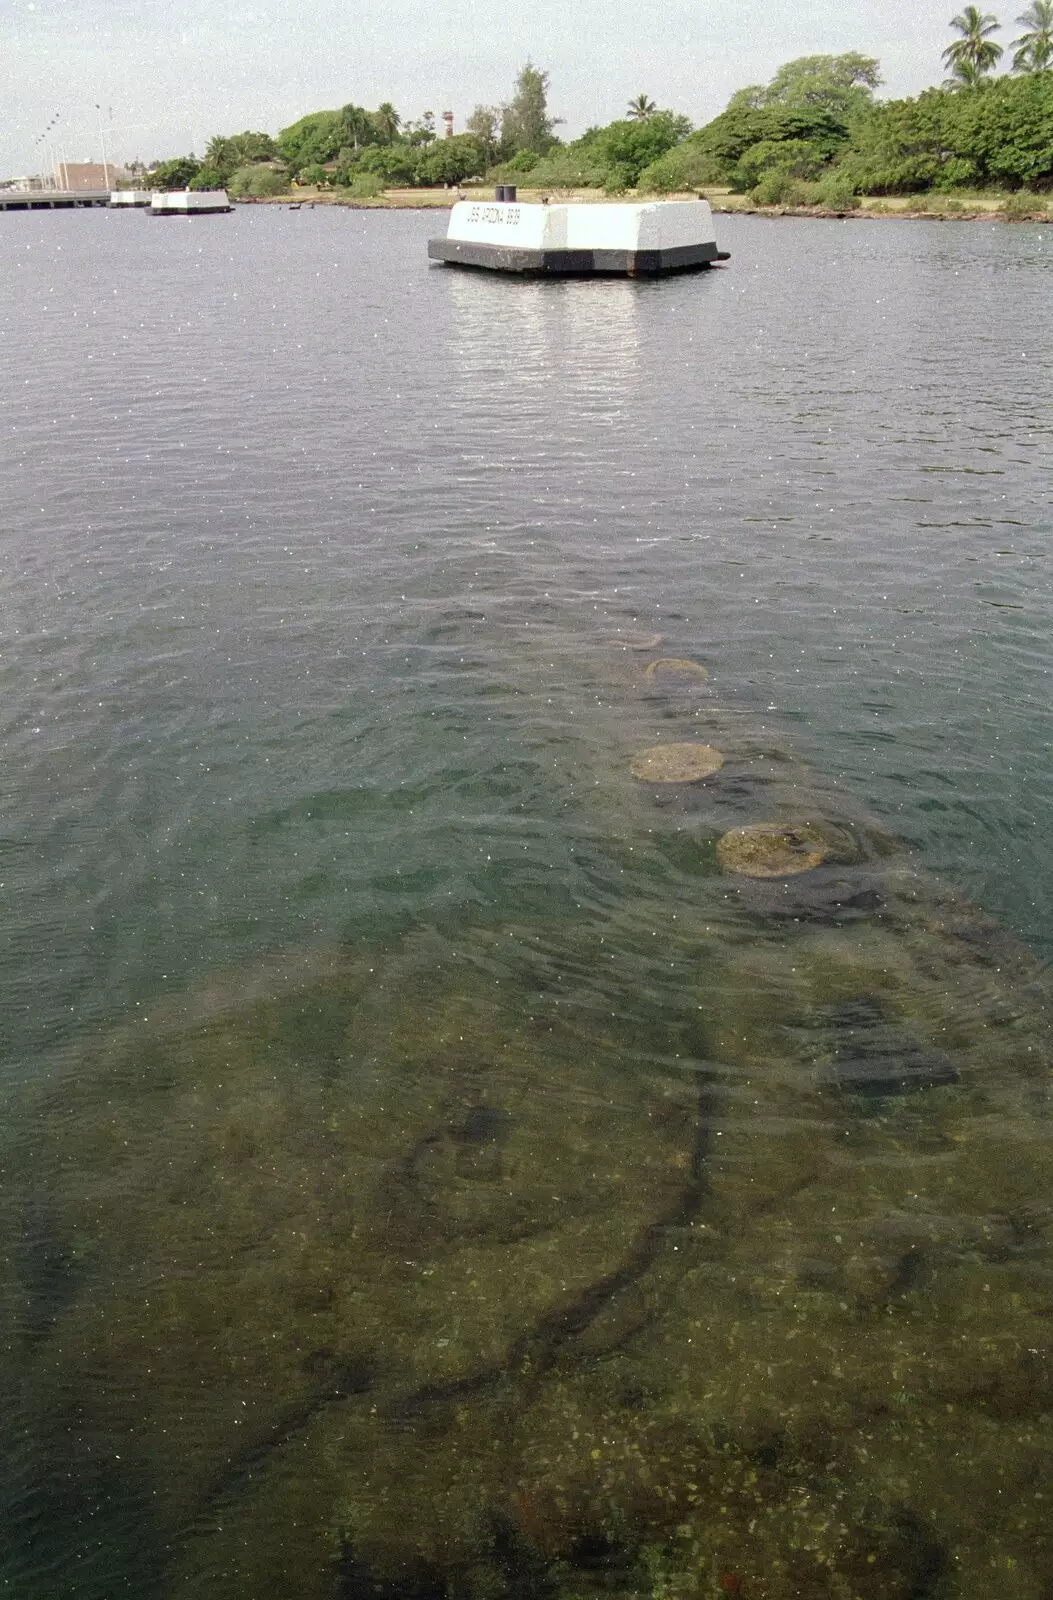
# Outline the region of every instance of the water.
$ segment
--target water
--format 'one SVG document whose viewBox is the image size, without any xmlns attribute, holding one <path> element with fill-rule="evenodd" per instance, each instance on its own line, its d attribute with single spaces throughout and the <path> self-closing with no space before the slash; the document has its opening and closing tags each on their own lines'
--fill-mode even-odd
<svg viewBox="0 0 1053 1600">
<path fill-rule="evenodd" d="M 0 1015 L 4 1036 L 5 1584 L 13 1594 L 385 1597 L 981 1594 L 998 1582 L 1037 1598 L 1053 1585 L 1048 1515 L 1051 859 L 1049 489 L 1053 236 L 1040 226 L 717 221 L 727 269 L 661 283 L 524 284 L 426 267 L 431 216 L 246 208 L 190 223 L 97 213 L 8 215 L 0 232 L 0 738 Z M 815 871 L 757 879 L 730 870 L 722 835 L 776 821 L 819 830 Z M 629 765 L 642 748 L 688 739 L 721 750 L 724 767 L 697 786 L 640 783 Z"/>
</svg>

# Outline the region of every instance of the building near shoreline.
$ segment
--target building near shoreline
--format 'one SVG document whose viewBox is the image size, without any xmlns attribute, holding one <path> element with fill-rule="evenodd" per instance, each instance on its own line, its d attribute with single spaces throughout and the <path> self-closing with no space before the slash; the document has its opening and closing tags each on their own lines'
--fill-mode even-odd
<svg viewBox="0 0 1053 1600">
<path fill-rule="evenodd" d="M 119 176 L 124 176 L 123 171 L 110 163 L 95 162 L 77 163 L 60 162 L 55 164 L 54 173 L 57 188 L 69 192 L 87 192 L 116 188 Z"/>
</svg>

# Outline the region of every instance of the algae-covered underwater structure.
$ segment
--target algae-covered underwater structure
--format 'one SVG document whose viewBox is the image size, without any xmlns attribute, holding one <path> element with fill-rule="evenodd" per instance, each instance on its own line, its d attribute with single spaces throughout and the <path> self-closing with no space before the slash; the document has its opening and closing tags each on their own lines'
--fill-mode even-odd
<svg viewBox="0 0 1053 1600">
<path fill-rule="evenodd" d="M 702 669 L 653 651 L 630 656 L 588 788 L 613 856 L 647 848 L 651 879 L 574 921 L 412 929 L 385 944 L 339 948 L 219 980 L 97 1038 L 47 1084 L 6 1143 L 3 1499 L 18 1512 L 3 1574 L 12 1593 L 325 1600 L 682 1600 L 733 1593 L 759 1600 L 904 1600 L 1053 1595 L 1053 1199 L 1049 997 L 1027 950 L 926 872 L 849 797 L 814 774 L 752 717 L 712 696 Z"/>
</svg>

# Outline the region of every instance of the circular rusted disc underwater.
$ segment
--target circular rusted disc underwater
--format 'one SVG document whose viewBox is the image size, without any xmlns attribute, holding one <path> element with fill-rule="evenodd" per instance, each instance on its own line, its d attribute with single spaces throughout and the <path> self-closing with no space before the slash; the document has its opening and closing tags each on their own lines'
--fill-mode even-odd
<svg viewBox="0 0 1053 1600">
<path fill-rule="evenodd" d="M 694 682 L 707 682 L 709 678 L 709 671 L 697 662 L 683 658 L 661 658 L 650 663 L 645 670 L 645 678 L 649 681 L 677 685 L 683 685 Z"/>
<path fill-rule="evenodd" d="M 655 783 L 695 783 L 717 772 L 724 763 L 724 755 L 714 747 L 701 743 L 686 742 L 660 745 L 637 752 L 632 758 L 629 769 L 637 780 Z"/>
<path fill-rule="evenodd" d="M 828 844 L 818 830 L 808 824 L 762 823 L 731 830 L 719 839 L 716 849 L 718 862 L 724 870 L 756 878 L 774 878 L 800 874 L 820 865 L 828 853 Z"/>
</svg>

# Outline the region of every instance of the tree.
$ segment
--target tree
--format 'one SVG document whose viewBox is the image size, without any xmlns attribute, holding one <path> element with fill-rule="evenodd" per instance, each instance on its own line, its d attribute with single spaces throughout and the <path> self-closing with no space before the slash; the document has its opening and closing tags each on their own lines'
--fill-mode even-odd
<svg viewBox="0 0 1053 1600">
<path fill-rule="evenodd" d="M 212 191 L 224 188 L 229 175 L 212 166 L 206 165 L 200 168 L 187 186 L 191 191 Z"/>
<path fill-rule="evenodd" d="M 429 143 L 435 139 L 435 119 L 433 111 L 425 110 L 417 121 L 408 121 L 403 128 L 403 136 L 411 145 L 422 146 Z"/>
<path fill-rule="evenodd" d="M 989 37 L 1001 27 L 998 19 L 991 14 L 982 14 L 976 6 L 969 4 L 962 11 L 951 19 L 950 25 L 958 30 L 961 37 L 950 44 L 941 57 L 952 74 L 947 84 L 951 87 L 972 87 L 986 81 L 992 69 L 1003 54 L 1003 48 Z"/>
<path fill-rule="evenodd" d="M 501 112 L 499 107 L 480 105 L 475 107 L 466 121 L 466 132 L 476 139 L 486 153 L 488 166 L 495 161 L 498 149 Z"/>
<path fill-rule="evenodd" d="M 872 103 L 872 91 L 882 83 L 879 60 L 854 52 L 847 52 L 840 55 L 819 55 L 796 58 L 780 67 L 763 93 L 763 105 L 793 108 L 810 107 L 828 112 L 846 121 Z"/>
<path fill-rule="evenodd" d="M 597 130 L 590 130 L 572 149 L 586 151 L 591 162 L 606 174 L 605 186 L 618 191 L 634 187 L 640 174 L 683 140 L 691 130 L 690 121 L 670 111 L 657 110 L 644 121 L 619 120 Z"/>
<path fill-rule="evenodd" d="M 1047 188 L 1053 183 L 1053 73 L 1044 71 L 1000 78 L 973 95 L 944 96 L 954 102 L 966 102 L 957 134 L 962 153 L 973 159 L 984 181 L 1002 185 Z"/>
<path fill-rule="evenodd" d="M 430 185 L 459 183 L 467 178 L 481 176 L 488 164 L 485 150 L 472 134 L 462 134 L 436 141 L 421 154 L 417 169 L 417 182 Z"/>
<path fill-rule="evenodd" d="M 852 146 L 838 161 L 837 171 L 846 173 L 858 191 L 870 193 L 914 193 L 931 188 L 945 191 L 968 185 L 1046 188 L 1053 182 L 1053 72 L 1043 71 L 1014 76 L 1005 75 L 971 88 L 960 84 L 952 94 L 940 89 L 928 89 L 915 99 L 881 102 L 852 131 Z"/>
<path fill-rule="evenodd" d="M 758 108 L 730 105 L 727 109 L 687 140 L 687 144 L 713 160 L 718 174 L 728 177 L 746 150 L 762 141 L 807 140 L 815 146 L 828 163 L 848 145 L 849 135 L 846 121 L 823 108 L 806 105 L 794 108 L 775 105 Z"/>
<path fill-rule="evenodd" d="M 1014 52 L 1012 66 L 1013 72 L 1028 72 L 1043 71 L 1053 65 L 1053 0 L 1033 0 L 1032 4 L 1016 19 L 1017 23 L 1031 30 L 1012 42 Z"/>
<path fill-rule="evenodd" d="M 879 60 L 854 52 L 847 52 L 840 55 L 819 55 L 796 58 L 780 67 L 768 85 L 748 85 L 731 95 L 726 112 L 752 111 L 772 106 L 792 108 L 811 107 L 828 112 L 844 121 L 873 103 L 872 93 L 882 82 Z"/>
<path fill-rule="evenodd" d="M 372 175 L 388 186 L 412 186 L 417 184 L 420 163 L 430 147 L 413 145 L 405 139 L 399 139 L 388 145 L 375 145 L 360 153 L 354 165 L 347 161 L 337 170 L 337 180 L 341 183 L 351 184 L 357 175 Z"/>
<path fill-rule="evenodd" d="M 348 104 L 341 108 L 340 117 L 342 132 L 342 143 L 350 145 L 354 149 L 378 142 L 379 135 L 377 126 L 373 116 L 363 108 L 353 104 Z"/>
<path fill-rule="evenodd" d="M 516 79 L 516 91 L 509 103 L 502 108 L 501 145 L 508 155 L 520 150 L 531 150 L 543 154 L 553 143 L 553 129 L 558 120 L 549 116 L 547 107 L 548 73 L 539 71 L 529 60 Z"/>
<path fill-rule="evenodd" d="M 820 177 L 825 164 L 821 151 L 812 141 L 798 139 L 760 141 L 745 151 L 731 174 L 733 186 L 739 193 L 751 190 L 769 173 L 778 172 L 796 180 L 810 180 Z"/>
<path fill-rule="evenodd" d="M 373 114 L 373 123 L 381 143 L 390 144 L 397 138 L 401 122 L 400 118 L 392 103 L 384 101 Z"/>
<path fill-rule="evenodd" d="M 205 164 L 220 174 L 222 184 L 240 167 L 272 160 L 278 153 L 274 140 L 267 133 L 246 131 L 240 134 L 229 136 L 216 136 L 211 139 L 205 151 Z"/>
<path fill-rule="evenodd" d="M 628 120 L 642 122 L 648 121 L 658 109 L 656 103 L 650 100 L 645 93 L 641 93 L 630 101 L 626 114 Z"/>
<path fill-rule="evenodd" d="M 745 109 L 750 110 L 758 109 L 766 104 L 767 90 L 764 85 L 748 85 L 738 90 L 731 96 L 725 109 L 729 111 Z"/>
<path fill-rule="evenodd" d="M 181 191 L 188 187 L 201 168 L 201 164 L 193 155 L 184 157 L 170 159 L 155 166 L 149 175 L 150 187 L 160 191 Z"/>
<path fill-rule="evenodd" d="M 337 111 L 323 111 L 310 114 L 279 132 L 276 143 L 279 154 L 294 176 L 305 166 L 325 163 L 335 158 L 342 147 L 348 142 L 341 114 Z"/>
</svg>

